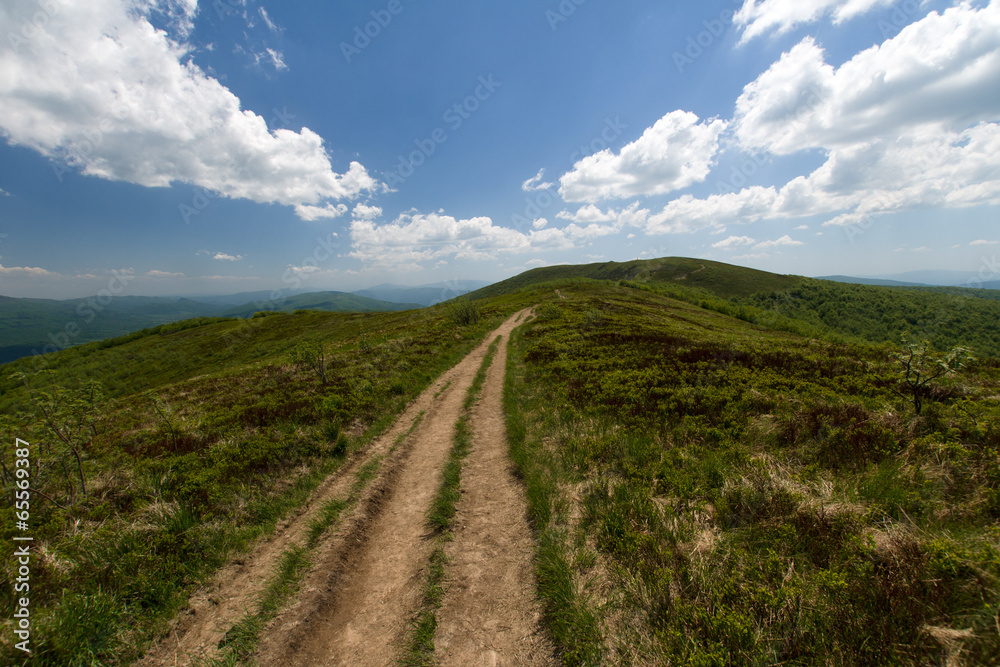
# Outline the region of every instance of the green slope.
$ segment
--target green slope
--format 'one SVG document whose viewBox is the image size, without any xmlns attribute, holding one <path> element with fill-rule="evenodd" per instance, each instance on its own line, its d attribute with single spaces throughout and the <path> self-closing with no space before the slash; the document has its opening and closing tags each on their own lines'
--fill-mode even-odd
<svg viewBox="0 0 1000 667">
<path fill-rule="evenodd" d="M 463 326 L 454 321 L 448 306 L 389 313 L 320 313 L 278 314 L 241 320 L 187 321 L 6 364 L 0 374 L 0 440 L 11 445 L 17 437 L 31 444 L 32 466 L 31 534 L 47 556 L 33 560 L 31 598 L 35 665 L 132 664 L 193 587 L 301 503 L 315 485 L 339 467 L 351 453 L 386 427 L 419 392 L 472 349 L 503 317 L 527 302 L 508 297 L 479 306 L 479 322 Z M 13 563 L 14 512 L 0 512 L 0 560 Z M 9 498 L 14 489 L 14 449 L 6 445 L 0 452 L 0 493 Z M 327 384 L 308 365 L 294 362 L 298 349 L 323 345 Z M 20 664 L 20 653 L 10 645 L 11 619 L 0 619 L 0 664 Z M 14 589 L 0 586 L 0 607 L 14 609 Z M 14 374 L 25 373 L 26 387 Z M 56 436 L 52 423 L 66 439 Z"/>
<path fill-rule="evenodd" d="M 473 299 L 497 295 L 565 280 L 631 283 L 757 324 L 812 336 L 835 337 L 845 341 L 898 342 L 904 335 L 912 339 L 927 340 L 939 351 L 962 345 L 982 355 L 1000 357 L 1000 291 L 962 288 L 858 285 L 796 276 L 780 275 L 712 261 L 681 258 L 666 258 L 572 266 L 543 267 L 526 272 L 470 294 Z"/>
<path fill-rule="evenodd" d="M 648 283 L 667 283 L 703 289 L 721 297 L 744 296 L 763 291 L 786 290 L 800 283 L 801 277 L 780 275 L 712 261 L 684 258 L 664 258 L 660 259 L 545 267 L 534 269 L 474 292 L 470 296 L 477 298 L 504 294 L 536 284 L 555 280 L 580 279 L 617 281 L 624 280 Z"/>
<path fill-rule="evenodd" d="M 184 298 L 144 297 L 87 298 L 61 301 L 37 299 L 18 299 L 0 296 L 0 364 L 33 354 L 44 353 L 83 343 L 101 340 L 160 325 L 199 317 L 249 317 L 259 310 L 291 311 L 302 309 L 336 312 L 388 312 L 422 307 L 415 304 L 394 304 L 344 293 L 324 292 L 298 295 L 275 302 L 251 303 L 235 306 Z"/>
<path fill-rule="evenodd" d="M 521 276 L 523 287 L 471 302 L 481 319 L 461 326 L 455 304 L 392 313 L 282 313 L 248 319 L 184 321 L 5 365 L 0 374 L 0 440 L 23 438 L 39 451 L 31 518 L 34 536 L 47 555 L 33 562 L 32 617 L 39 665 L 131 664 L 197 584 L 295 508 L 315 486 L 512 311 L 538 303 L 538 317 L 512 337 L 506 400 L 513 456 L 524 478 L 538 545 L 535 563 L 548 624 L 567 664 L 766 664 L 944 664 L 948 655 L 928 627 L 963 630 L 963 659 L 985 665 L 1000 648 L 992 626 L 999 604 L 1000 546 L 994 525 L 1000 516 L 1000 398 L 1000 361 L 985 358 L 927 388 L 923 414 L 893 390 L 904 388 L 890 348 L 852 342 L 823 323 L 836 315 L 853 322 L 852 303 L 886 311 L 895 295 L 919 291 L 838 292 L 836 284 L 804 279 L 776 291 L 789 280 L 686 259 L 656 263 Z M 704 288 L 727 270 L 775 291 L 723 299 Z M 328 384 L 295 357 L 303 346 L 324 346 Z M 60 400 L 58 423 L 73 426 L 67 445 L 40 418 L 38 404 L 56 407 L 46 395 Z M 966 306 L 995 301 L 941 301 L 938 321 L 982 316 Z M 14 514 L 0 513 L 0 559 L 12 563 Z M 0 449 L 0 494 L 13 493 L 13 450 Z M 813 302 L 830 306 L 812 325 L 802 309 Z M 0 639 L 0 663 L 18 658 L 6 639 Z M 11 587 L 0 587 L 0 606 L 14 607 Z M 91 380 L 103 385 L 105 397 L 84 392 Z M 0 619 L 0 638 L 11 637 L 10 619 Z M 615 605 L 600 605 L 587 591 L 598 591 Z M 885 294 L 886 303 L 867 303 L 864 294 Z M 790 302 L 784 315 L 768 299 Z M 27 372 L 28 389 L 10 375 Z M 692 289 L 692 266 L 704 282 Z"/>
<path fill-rule="evenodd" d="M 883 348 L 827 342 L 769 330 L 645 290 L 597 283 L 564 284 L 546 294 L 538 318 L 512 336 L 505 396 L 512 454 L 523 478 L 538 545 L 534 559 L 548 625 L 567 665 L 945 665 L 960 647 L 963 665 L 993 665 L 1000 649 L 995 617 L 1000 605 L 1000 470 L 995 463 L 1000 452 L 1000 361 L 985 360 L 927 388 L 928 404 L 918 416 L 912 403 L 898 396 L 902 368 Z M 960 646 L 941 640 L 961 636 Z"/>
<path fill-rule="evenodd" d="M 291 313 L 297 310 L 310 310 L 330 312 L 387 312 L 409 310 L 423 308 L 418 304 L 405 304 L 382 301 L 349 293 L 337 292 L 319 292 L 298 295 L 274 301 L 268 301 L 261 303 L 250 303 L 226 310 L 222 314 L 229 317 L 249 317 L 258 311 Z"/>
</svg>

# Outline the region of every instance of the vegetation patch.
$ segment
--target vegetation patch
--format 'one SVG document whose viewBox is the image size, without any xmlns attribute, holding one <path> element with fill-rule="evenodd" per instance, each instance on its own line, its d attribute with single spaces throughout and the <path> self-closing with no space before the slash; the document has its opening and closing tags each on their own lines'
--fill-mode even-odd
<svg viewBox="0 0 1000 667">
<path fill-rule="evenodd" d="M 793 664 L 902 665 L 944 664 L 959 654 L 964 664 L 991 664 L 1000 651 L 996 620 L 1000 605 L 1000 532 L 995 524 L 998 449 L 992 424 L 1000 418 L 998 363 L 990 357 L 954 364 L 955 357 L 920 347 L 930 366 L 949 369 L 928 382 L 919 414 L 906 387 L 909 350 L 821 340 L 763 328 L 632 285 L 568 286 L 550 300 L 562 316 L 536 319 L 512 337 L 506 404 L 514 458 L 523 473 L 538 544 L 537 571 L 548 623 L 567 664 Z"/>
</svg>

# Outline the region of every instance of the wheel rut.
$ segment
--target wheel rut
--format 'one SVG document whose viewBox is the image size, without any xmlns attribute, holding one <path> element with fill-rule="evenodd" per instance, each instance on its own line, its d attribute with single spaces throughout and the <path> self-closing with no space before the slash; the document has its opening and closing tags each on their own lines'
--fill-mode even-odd
<svg viewBox="0 0 1000 667">
<path fill-rule="evenodd" d="M 442 376 L 410 406 L 426 415 L 416 428 L 384 458 L 378 479 L 367 488 L 357 506 L 318 556 L 295 602 L 275 618 L 266 630 L 255 658 L 257 664 L 322 665 L 379 666 L 394 665 L 404 648 L 412 619 L 422 603 L 422 587 L 435 540 L 426 526 L 427 512 L 440 484 L 441 474 L 451 448 L 455 425 L 463 411 L 464 399 L 493 339 L 501 335 L 504 340 L 491 369 L 499 373 L 491 381 L 502 390 L 506 340 L 525 315 L 526 310 L 508 319 L 466 358 Z M 469 662 L 453 664 L 509 664 L 507 655 L 518 655 L 498 643 L 499 651 L 487 647 L 487 662 Z M 491 629 L 502 634 L 518 634 L 505 619 L 477 624 L 474 633 Z M 527 542 L 517 542 L 530 576 L 530 533 Z M 494 640 L 469 640 L 468 645 L 494 646 Z M 449 645 L 462 633 L 460 628 L 448 631 Z M 525 633 L 530 647 L 537 631 L 532 628 Z M 495 462 L 508 477 L 505 458 Z M 456 568 L 456 589 L 465 576 Z M 524 521 L 523 500 L 521 508 L 513 510 Z M 474 412 L 473 429 L 478 433 L 477 416 Z M 406 424 L 392 431 L 406 433 Z M 488 657 L 492 650 L 501 661 Z M 483 395 L 490 390 L 489 376 Z M 531 615 L 537 628 L 537 613 Z M 515 664 L 548 664 L 519 662 Z"/>
</svg>

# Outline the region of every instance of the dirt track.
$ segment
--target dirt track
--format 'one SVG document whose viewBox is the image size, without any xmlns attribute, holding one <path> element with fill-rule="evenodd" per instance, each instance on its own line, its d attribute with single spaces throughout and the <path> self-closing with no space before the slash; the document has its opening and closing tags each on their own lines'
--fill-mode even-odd
<svg viewBox="0 0 1000 667">
<path fill-rule="evenodd" d="M 314 565 L 295 600 L 265 631 L 256 659 L 257 664 L 382 666 L 395 664 L 418 604 L 433 543 L 425 527 L 426 511 L 437 489 L 464 399 L 492 339 L 504 337 L 472 419 L 474 443 L 462 481 L 467 493 L 460 504 L 455 541 L 449 545 L 449 592 L 439 613 L 438 663 L 450 665 L 554 664 L 541 632 L 530 561 L 531 545 L 520 488 L 508 469 L 501 400 L 507 337 L 524 316 L 524 311 L 510 318 L 461 362 L 447 372 L 413 402 L 391 428 L 321 486 L 302 512 L 242 563 L 232 565 L 222 573 L 215 588 L 195 597 L 170 636 L 139 664 L 149 666 L 190 664 L 193 657 L 211 655 L 222 636 L 253 604 L 284 550 L 293 543 L 303 544 L 309 521 L 328 499 L 347 497 L 360 465 L 384 456 L 378 478 L 364 491 L 356 507 L 312 553 Z M 425 418 L 413 429 L 422 412 Z"/>
</svg>

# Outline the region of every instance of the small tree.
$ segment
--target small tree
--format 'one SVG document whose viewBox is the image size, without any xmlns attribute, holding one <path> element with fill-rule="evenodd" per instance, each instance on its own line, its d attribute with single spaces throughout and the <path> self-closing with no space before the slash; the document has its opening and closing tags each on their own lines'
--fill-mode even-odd
<svg viewBox="0 0 1000 667">
<path fill-rule="evenodd" d="M 104 391 L 102 385 L 95 381 L 88 382 L 73 390 L 55 384 L 46 390 L 37 390 L 32 387 L 26 374 L 19 372 L 11 377 L 23 382 L 31 397 L 37 421 L 55 436 L 57 442 L 64 450 L 56 455 L 64 469 L 70 454 L 75 461 L 81 495 L 88 495 L 83 467 L 83 456 L 90 448 L 97 433 L 96 424 L 104 404 Z M 73 495 L 71 484 L 70 491 Z"/>
<path fill-rule="evenodd" d="M 922 413 L 924 395 L 928 393 L 931 383 L 940 378 L 952 375 L 974 360 L 968 349 L 961 347 L 954 347 L 945 356 L 937 355 L 928 350 L 929 345 L 927 341 L 920 343 L 910 343 L 904 335 L 903 342 L 905 348 L 903 352 L 892 355 L 900 366 L 900 373 L 904 392 L 893 386 L 893 391 L 906 400 L 912 403 L 918 416 Z"/>
<path fill-rule="evenodd" d="M 297 346 L 292 352 L 292 361 L 297 365 L 316 373 L 318 378 L 323 385 L 327 384 L 325 349 L 324 345 L 320 343 L 304 343 Z"/>
</svg>

